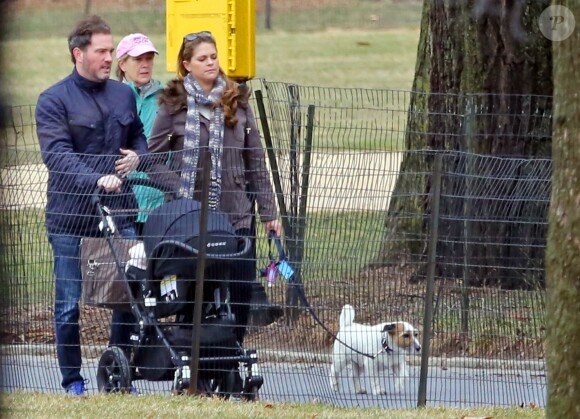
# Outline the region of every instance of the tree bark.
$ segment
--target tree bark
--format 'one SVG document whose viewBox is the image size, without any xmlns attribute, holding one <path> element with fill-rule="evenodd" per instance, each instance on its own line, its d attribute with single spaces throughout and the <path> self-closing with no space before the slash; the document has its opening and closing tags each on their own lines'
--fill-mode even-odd
<svg viewBox="0 0 580 419">
<path fill-rule="evenodd" d="M 547 203 L 523 202 L 498 207 L 492 203 L 526 188 L 517 178 L 525 175 L 526 166 L 517 162 L 507 166 L 492 160 L 470 160 L 459 152 L 490 156 L 515 157 L 543 156 L 548 158 L 540 171 L 548 171 L 551 146 L 550 118 L 552 105 L 551 50 L 550 42 L 538 31 L 537 18 L 549 4 L 549 0 L 479 0 L 457 1 L 425 0 L 413 91 L 410 100 L 406 142 L 407 150 L 445 151 L 455 153 L 445 159 L 441 206 L 446 212 L 440 223 L 441 240 L 438 246 L 438 257 L 452 263 L 439 264 L 438 274 L 447 277 L 465 276 L 465 258 L 469 257 L 469 273 L 474 285 L 497 283 L 506 288 L 521 288 L 543 283 L 542 250 L 546 234 L 541 222 L 529 225 L 521 225 L 503 220 L 515 220 L 526 214 L 534 214 L 539 221 L 547 219 Z M 430 210 L 430 174 L 432 167 L 432 153 L 418 153 L 406 153 L 387 215 L 386 226 L 387 231 L 380 257 L 381 263 L 399 262 L 404 259 L 424 260 Z M 469 185 L 467 180 L 484 178 L 493 178 L 493 185 Z M 469 199 L 470 187 L 478 187 L 478 194 Z M 502 223 L 488 221 L 502 216 Z M 468 223 L 471 237 L 464 237 Z"/>
<path fill-rule="evenodd" d="M 553 156 L 554 171 L 550 212 L 547 260 L 547 311 L 546 316 L 547 334 L 548 400 L 546 418 L 580 418 L 580 365 L 578 351 L 580 343 L 580 328 L 578 318 L 580 311 L 580 210 L 580 152 L 578 147 L 580 142 L 580 57 L 577 53 L 580 49 L 580 32 L 576 21 L 576 28 L 568 39 L 553 43 L 554 51 L 554 98 L 555 102 Z M 576 1 L 569 0 L 562 2 L 576 17 L 580 17 L 580 4 Z"/>
</svg>

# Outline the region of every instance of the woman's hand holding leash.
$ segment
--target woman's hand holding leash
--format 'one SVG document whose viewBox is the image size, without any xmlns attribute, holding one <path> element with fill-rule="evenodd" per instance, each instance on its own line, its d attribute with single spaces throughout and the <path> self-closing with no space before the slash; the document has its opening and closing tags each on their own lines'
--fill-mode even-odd
<svg viewBox="0 0 580 419">
<path fill-rule="evenodd" d="M 277 237 L 281 237 L 282 228 L 281 224 L 279 220 L 275 219 L 275 220 L 268 221 L 264 223 L 266 231 L 267 235 L 270 231 L 276 232 L 275 233 Z"/>
</svg>

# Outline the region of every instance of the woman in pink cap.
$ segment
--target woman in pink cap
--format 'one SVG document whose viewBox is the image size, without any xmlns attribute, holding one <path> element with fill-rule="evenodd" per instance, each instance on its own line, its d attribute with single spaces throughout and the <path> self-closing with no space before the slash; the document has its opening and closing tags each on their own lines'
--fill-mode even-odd
<svg viewBox="0 0 580 419">
<path fill-rule="evenodd" d="M 138 112 L 144 126 L 144 131 L 147 138 L 149 137 L 154 120 L 157 113 L 157 94 L 161 91 L 163 87 L 159 81 L 153 79 L 153 72 L 155 55 L 159 53 L 150 39 L 142 33 L 134 33 L 124 37 L 119 43 L 116 50 L 117 66 L 116 71 L 116 75 L 118 79 L 130 85 L 134 91 L 136 99 Z"/>
<path fill-rule="evenodd" d="M 146 35 L 139 33 L 134 33 L 126 36 L 119 42 L 116 51 L 117 64 L 116 73 L 117 78 L 131 87 L 134 93 L 138 113 L 144 127 L 144 133 L 148 139 L 158 110 L 157 96 L 162 91 L 163 87 L 159 81 L 152 79 L 155 55 L 159 53 L 152 42 Z M 164 195 L 158 190 L 141 186 L 134 186 L 134 192 L 140 208 L 149 210 L 160 206 L 164 201 Z M 143 211 L 138 214 L 136 222 L 137 234 L 141 235 L 143 223 L 147 220 L 148 211 Z M 129 177 L 145 177 L 146 175 L 140 172 L 134 172 Z"/>
</svg>

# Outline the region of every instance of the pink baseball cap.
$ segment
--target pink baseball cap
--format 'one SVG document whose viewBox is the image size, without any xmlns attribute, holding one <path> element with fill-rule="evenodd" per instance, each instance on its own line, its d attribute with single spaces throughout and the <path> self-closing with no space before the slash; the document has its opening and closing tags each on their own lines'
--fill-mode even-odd
<svg viewBox="0 0 580 419">
<path fill-rule="evenodd" d="M 137 57 L 145 53 L 152 52 L 159 54 L 152 42 L 146 35 L 139 33 L 134 33 L 124 37 L 119 43 L 116 50 L 116 58 L 119 59 L 126 54 L 130 55 L 132 57 Z"/>
</svg>

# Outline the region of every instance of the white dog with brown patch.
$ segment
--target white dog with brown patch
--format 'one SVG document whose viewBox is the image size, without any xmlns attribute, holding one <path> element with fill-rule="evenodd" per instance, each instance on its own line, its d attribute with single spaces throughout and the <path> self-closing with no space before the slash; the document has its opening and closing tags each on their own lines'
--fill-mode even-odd
<svg viewBox="0 0 580 419">
<path fill-rule="evenodd" d="M 419 352 L 421 348 L 418 338 L 417 329 L 407 322 L 400 321 L 369 325 L 354 323 L 355 313 L 354 308 L 350 305 L 344 305 L 340 315 L 340 330 L 334 343 L 333 350 L 332 366 L 330 372 L 330 380 L 332 389 L 338 392 L 338 380 L 343 370 L 348 364 L 352 364 L 353 380 L 356 393 L 363 394 L 367 392 L 361 383 L 361 374 L 365 372 L 370 378 L 373 388 L 373 395 L 386 394 L 386 390 L 379 383 L 379 373 L 390 366 L 395 376 L 395 391 L 400 392 L 404 391 L 405 381 L 409 375 L 409 369 L 405 357 L 413 351 Z"/>
</svg>

